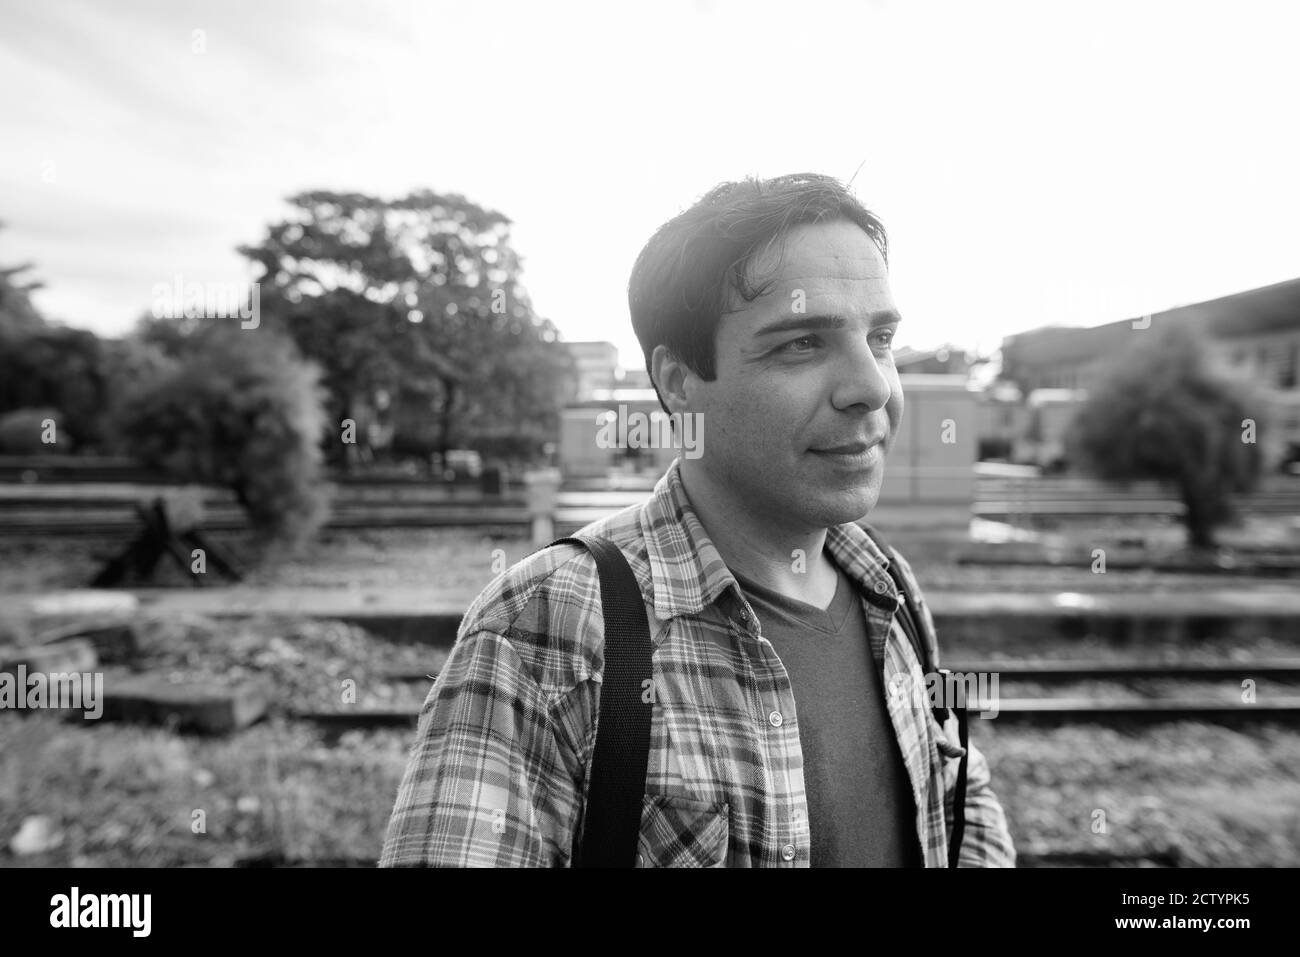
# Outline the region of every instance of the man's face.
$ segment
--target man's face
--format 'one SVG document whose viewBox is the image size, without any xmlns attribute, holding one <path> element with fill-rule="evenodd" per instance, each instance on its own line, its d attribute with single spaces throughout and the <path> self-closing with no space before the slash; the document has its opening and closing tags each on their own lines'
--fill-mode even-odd
<svg viewBox="0 0 1300 957">
<path fill-rule="evenodd" d="M 704 415 L 703 456 L 697 461 L 720 487 L 730 489 L 746 509 L 770 515 L 775 523 L 813 530 L 860 519 L 875 505 L 883 478 L 885 456 L 891 448 L 903 413 L 903 396 L 891 350 L 898 321 L 883 257 L 873 240 L 855 223 L 841 221 L 798 226 L 789 234 L 783 251 L 778 247 L 751 260 L 749 277 L 756 283 L 774 279 L 769 289 L 750 304 L 735 295 L 734 310 L 721 318 L 716 335 L 716 379 L 710 383 L 689 375 L 686 385 L 689 408 Z"/>
</svg>

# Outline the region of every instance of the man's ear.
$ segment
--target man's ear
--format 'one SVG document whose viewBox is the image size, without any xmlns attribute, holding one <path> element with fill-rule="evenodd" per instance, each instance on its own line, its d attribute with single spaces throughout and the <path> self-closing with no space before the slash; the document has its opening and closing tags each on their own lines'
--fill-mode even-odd
<svg viewBox="0 0 1300 957">
<path fill-rule="evenodd" d="M 672 353 L 665 345 L 660 344 L 656 346 L 651 356 L 651 376 L 663 403 L 667 406 L 670 413 L 682 413 L 690 411 L 686 390 L 687 379 L 694 376 L 693 372 Z"/>
</svg>

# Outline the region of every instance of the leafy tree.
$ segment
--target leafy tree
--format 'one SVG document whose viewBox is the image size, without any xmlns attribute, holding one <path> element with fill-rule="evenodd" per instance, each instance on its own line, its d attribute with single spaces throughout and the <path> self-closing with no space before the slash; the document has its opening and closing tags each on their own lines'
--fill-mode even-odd
<svg viewBox="0 0 1300 957">
<path fill-rule="evenodd" d="M 1215 528 L 1234 517 L 1232 495 L 1252 489 L 1261 471 L 1260 447 L 1253 442 L 1246 420 L 1253 419 L 1250 403 L 1234 384 L 1211 371 L 1198 339 L 1189 329 L 1175 326 L 1141 332 L 1142 340 L 1132 352 L 1120 359 L 1109 379 L 1093 391 L 1074 419 L 1069 441 L 1081 460 L 1102 478 L 1123 481 L 1146 479 L 1171 482 L 1177 489 L 1185 508 L 1184 520 L 1191 546 L 1199 548 L 1213 547 Z"/>
<path fill-rule="evenodd" d="M 353 418 L 362 432 L 367 422 L 386 415 L 396 420 L 395 445 L 409 450 L 442 451 L 461 445 L 481 446 L 506 429 L 532 454 L 555 429 L 559 403 L 552 384 L 566 360 L 553 325 L 535 314 L 520 280 L 521 264 L 509 241 L 509 219 L 455 194 L 441 195 L 425 190 L 391 201 L 356 193 L 307 192 L 292 197 L 293 217 L 272 225 L 262 243 L 239 250 L 259 266 L 262 323 L 284 330 L 325 372 L 331 421 Z"/>
<path fill-rule="evenodd" d="M 111 390 L 104 344 L 93 332 L 48 323 L 31 301 L 30 293 L 43 285 L 35 281 L 20 282 L 17 277 L 31 268 L 30 264 L 0 268 L 0 415 L 12 413 L 6 420 L 4 445 L 7 449 L 45 452 L 108 451 L 107 412 Z M 40 442 L 40 423 L 47 417 L 57 420 L 57 442 L 50 447 Z"/>
<path fill-rule="evenodd" d="M 0 279 L 0 298 L 7 304 L 0 307 L 5 314 L 0 323 L 0 413 L 36 408 L 54 408 L 60 413 L 57 446 L 49 451 L 103 451 L 106 424 L 105 411 L 108 393 L 104 354 L 101 341 L 90 331 L 47 324 L 33 309 L 29 316 L 23 312 L 29 301 L 13 295 L 14 287 L 3 288 L 6 280 Z"/>
<path fill-rule="evenodd" d="M 35 281 L 20 282 L 17 277 L 31 268 L 29 263 L 7 267 L 0 267 L 0 336 L 18 333 L 29 333 L 45 328 L 47 324 L 30 300 L 30 292 L 42 287 L 42 283 Z M 0 221 L 0 229 L 5 224 Z"/>
<path fill-rule="evenodd" d="M 310 535 L 325 517 L 326 501 L 319 441 L 325 424 L 316 366 L 302 360 L 291 342 L 267 329 L 241 330 L 236 326 L 217 324 L 201 327 L 182 337 L 183 346 L 166 370 L 127 399 L 122 414 L 121 430 L 132 454 L 146 463 L 194 481 L 229 486 L 248 514 L 252 526 L 268 542 L 296 545 Z"/>
</svg>

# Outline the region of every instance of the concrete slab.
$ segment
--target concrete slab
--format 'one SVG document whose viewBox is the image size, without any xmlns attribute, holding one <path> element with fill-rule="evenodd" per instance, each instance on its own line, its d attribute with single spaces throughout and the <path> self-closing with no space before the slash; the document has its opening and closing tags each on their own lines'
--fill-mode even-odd
<svg viewBox="0 0 1300 957">
<path fill-rule="evenodd" d="M 17 673 L 19 666 L 25 666 L 27 672 L 56 673 L 93 672 L 98 668 L 99 660 L 93 644 L 83 639 L 76 639 L 48 645 L 39 645 L 11 650 L 0 654 L 0 672 Z"/>
<path fill-rule="evenodd" d="M 225 734 L 247 727 L 266 713 L 272 694 L 270 681 L 256 680 L 223 686 L 206 682 L 173 683 L 158 675 L 138 674 L 115 670 L 104 674 L 103 719 L 162 725 L 172 723 L 180 730 L 192 730 L 213 734 Z"/>
</svg>

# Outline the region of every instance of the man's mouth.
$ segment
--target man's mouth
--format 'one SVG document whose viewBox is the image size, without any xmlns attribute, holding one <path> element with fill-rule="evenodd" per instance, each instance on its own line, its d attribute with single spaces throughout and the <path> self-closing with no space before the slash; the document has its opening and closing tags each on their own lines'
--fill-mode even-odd
<svg viewBox="0 0 1300 957">
<path fill-rule="evenodd" d="M 878 458 L 881 440 L 877 439 L 870 442 L 860 441 L 818 449 L 810 449 L 811 452 L 831 461 L 850 466 L 866 466 L 874 463 Z"/>
</svg>

